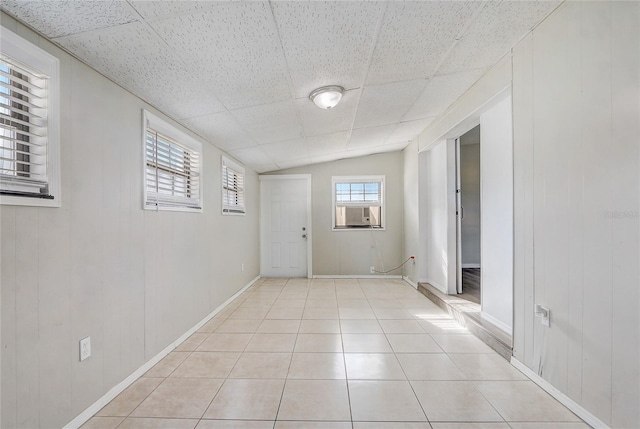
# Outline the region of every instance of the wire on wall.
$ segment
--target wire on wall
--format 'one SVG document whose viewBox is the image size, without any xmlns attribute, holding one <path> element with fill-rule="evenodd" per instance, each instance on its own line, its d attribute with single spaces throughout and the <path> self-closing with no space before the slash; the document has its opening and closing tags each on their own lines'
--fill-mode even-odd
<svg viewBox="0 0 640 429">
<path fill-rule="evenodd" d="M 379 274 L 387 274 L 396 270 L 402 267 L 407 263 L 410 261 L 415 259 L 415 257 L 413 256 L 411 256 L 408 258 L 401 264 L 396 267 L 386 271 L 381 271 L 373 270 L 374 273 Z"/>
</svg>

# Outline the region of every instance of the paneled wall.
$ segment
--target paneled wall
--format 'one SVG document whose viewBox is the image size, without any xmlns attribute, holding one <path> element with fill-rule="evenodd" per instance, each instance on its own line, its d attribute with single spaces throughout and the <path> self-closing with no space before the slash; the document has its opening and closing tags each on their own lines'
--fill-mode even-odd
<svg viewBox="0 0 640 429">
<path fill-rule="evenodd" d="M 419 193 L 420 189 L 419 182 L 419 162 L 418 143 L 416 138 L 403 150 L 403 162 L 404 184 L 403 199 L 404 197 L 403 220 L 403 261 L 411 256 L 416 257 L 414 262 L 405 266 L 404 274 L 411 282 L 418 283 L 420 268 L 425 262 L 424 255 L 420 253 L 419 222 L 420 211 L 419 208 L 420 199 Z"/>
<path fill-rule="evenodd" d="M 513 145 L 512 108 L 511 97 L 507 97 L 480 115 L 481 201 L 481 257 L 482 261 L 481 278 L 481 293 L 482 317 L 488 320 L 508 333 L 512 333 L 513 301 Z"/>
<path fill-rule="evenodd" d="M 428 282 L 444 293 L 456 294 L 456 256 L 455 177 L 455 142 L 451 140 L 442 140 L 420 154 L 420 198 L 424 200 L 421 211 L 424 207 L 424 216 L 421 215 L 420 228 L 420 237 L 425 249 L 420 253 L 426 255 L 425 263 L 421 267 L 421 280 Z"/>
<path fill-rule="evenodd" d="M 312 174 L 313 260 L 313 275 L 370 275 L 369 266 L 375 266 L 378 270 L 397 267 L 402 261 L 403 217 L 403 153 L 399 151 L 348 159 L 277 171 L 272 174 Z M 367 229 L 332 231 L 332 176 L 348 176 L 350 175 L 385 175 L 385 211 L 386 215 L 385 230 L 374 231 Z M 392 273 L 398 275 L 404 273 L 399 270 Z"/>
<path fill-rule="evenodd" d="M 246 180 L 247 216 L 221 216 L 220 151 L 210 144 L 204 143 L 204 213 L 156 212 L 142 210 L 142 109 L 153 108 L 3 14 L 1 24 L 60 58 L 61 92 L 61 140 L 62 208 L 0 207 L 1 267 L 2 428 L 60 428 L 173 341 L 259 274 L 258 235 L 258 175 L 248 169 Z M 91 335 L 92 357 L 79 363 L 78 340 Z"/>
<path fill-rule="evenodd" d="M 515 301 L 514 356 L 603 422 L 615 428 L 639 428 L 640 296 L 639 254 L 640 232 L 640 66 L 640 4 L 636 2 L 566 2 L 513 49 L 514 168 L 515 172 Z M 533 314 L 535 302 L 551 309 L 551 328 L 545 328 Z"/>
</svg>

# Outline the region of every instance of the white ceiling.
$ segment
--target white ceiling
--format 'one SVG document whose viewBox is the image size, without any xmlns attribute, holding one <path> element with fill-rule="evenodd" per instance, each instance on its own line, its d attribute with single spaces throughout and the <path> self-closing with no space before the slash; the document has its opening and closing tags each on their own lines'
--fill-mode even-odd
<svg viewBox="0 0 640 429">
<path fill-rule="evenodd" d="M 465 91 L 531 29 L 559 5 L 559 1 L 223 1 L 102 1 L 3 0 L 2 9 L 34 28 L 100 72 L 180 122 L 247 165 L 260 172 L 402 149 Z M 340 105 L 329 111 L 316 108 L 307 96 L 313 89 L 326 85 L 341 85 L 347 89 Z"/>
</svg>

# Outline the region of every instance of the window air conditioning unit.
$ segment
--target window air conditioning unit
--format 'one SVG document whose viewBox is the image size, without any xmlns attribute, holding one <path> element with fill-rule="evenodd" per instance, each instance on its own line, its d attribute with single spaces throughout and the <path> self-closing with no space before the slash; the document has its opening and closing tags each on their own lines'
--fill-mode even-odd
<svg viewBox="0 0 640 429">
<path fill-rule="evenodd" d="M 369 207 L 345 207 L 346 226 L 357 227 L 368 227 L 371 225 L 370 218 L 370 211 Z"/>
</svg>

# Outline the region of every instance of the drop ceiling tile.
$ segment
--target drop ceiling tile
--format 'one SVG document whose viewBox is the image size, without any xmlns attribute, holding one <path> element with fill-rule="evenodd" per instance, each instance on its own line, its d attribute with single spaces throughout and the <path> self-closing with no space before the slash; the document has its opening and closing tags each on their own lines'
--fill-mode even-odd
<svg viewBox="0 0 640 429">
<path fill-rule="evenodd" d="M 407 143 L 421 133 L 432 122 L 434 118 L 426 118 L 417 120 L 398 123 L 394 130 L 389 136 L 386 141 L 386 144 Z"/>
<path fill-rule="evenodd" d="M 205 13 L 175 17 L 150 23 L 169 45 L 182 56 L 191 60 L 194 65 L 201 70 L 202 80 L 200 84 L 213 89 L 220 100 L 229 110 L 271 103 L 290 99 L 292 95 L 284 56 L 268 3 L 262 2 L 232 2 L 219 4 L 212 10 Z"/>
<path fill-rule="evenodd" d="M 488 68 L 496 62 L 506 53 L 528 32 L 558 6 L 559 1 L 493 1 L 486 4 L 480 13 L 468 27 L 460 40 L 444 61 L 438 70 L 438 74 L 452 73 L 471 69 Z"/>
<path fill-rule="evenodd" d="M 345 158 L 346 150 L 330 154 L 325 155 L 313 156 L 311 158 L 312 163 L 314 164 L 334 161 L 339 160 Z"/>
<path fill-rule="evenodd" d="M 281 165 L 282 162 L 296 160 L 309 157 L 306 141 L 303 137 L 297 139 L 266 144 L 261 146 L 263 150 L 276 164 Z"/>
<path fill-rule="evenodd" d="M 132 22 L 137 20 L 138 16 L 127 2 L 119 1 L 39 1 L 3 0 L 2 5 L 3 9 L 48 37 L 53 38 Z"/>
<path fill-rule="evenodd" d="M 235 110 L 231 112 L 241 126 L 246 130 L 261 144 L 295 139 L 303 136 L 302 126 L 298 118 L 293 101 L 286 101 L 278 103 L 251 107 L 243 109 Z"/>
<path fill-rule="evenodd" d="M 342 131 L 349 130 L 353 123 L 355 116 L 359 98 L 361 93 L 360 89 L 345 91 L 341 102 L 335 107 L 328 110 L 320 109 L 307 97 L 295 100 L 295 106 L 301 118 L 305 136 L 311 136 L 320 135 Z"/>
<path fill-rule="evenodd" d="M 161 110 L 179 119 L 218 112 L 225 109 L 216 99 L 212 92 L 201 86 L 197 79 L 185 79 L 185 76 L 193 76 L 193 72 L 188 70 L 180 59 L 150 30 L 143 23 L 136 22 L 114 27 L 63 37 L 55 41 L 103 74 Z"/>
<path fill-rule="evenodd" d="M 149 21 L 179 16 L 180 15 L 193 14 L 209 10 L 217 6 L 218 2 L 207 0 L 202 1 L 198 0 L 182 1 L 178 1 L 156 0 L 152 1 L 146 0 L 129 0 L 131 4 L 145 20 Z"/>
<path fill-rule="evenodd" d="M 360 128 L 397 123 L 412 106 L 427 83 L 427 79 L 420 79 L 411 81 L 399 82 L 375 86 L 366 86 L 361 97 L 354 125 L 354 128 Z"/>
<path fill-rule="evenodd" d="M 405 142 L 401 142 L 389 144 L 386 144 L 378 148 L 377 149 L 376 153 L 382 153 L 398 151 L 405 149 L 408 145 L 409 143 L 410 142 L 406 141 Z"/>
<path fill-rule="evenodd" d="M 296 97 L 305 97 L 313 90 L 321 86 L 330 85 L 340 85 L 346 88 L 354 88 L 363 86 L 370 53 L 373 46 L 376 29 L 385 7 L 384 2 L 342 2 L 328 1 L 290 2 L 271 2 L 273 11 L 295 89 Z"/>
<path fill-rule="evenodd" d="M 265 166 L 263 165 L 273 164 L 273 162 L 264 152 L 260 146 L 256 146 L 252 147 L 233 150 L 231 150 L 228 153 L 239 161 L 248 166 L 255 169 L 259 166 Z"/>
<path fill-rule="evenodd" d="M 348 130 L 341 132 L 317 136 L 307 137 L 307 145 L 309 156 L 314 157 L 345 151 L 350 134 Z"/>
<path fill-rule="evenodd" d="M 268 163 L 270 164 L 259 165 L 254 168 L 257 173 L 262 173 L 279 170 L 278 169 L 280 168 L 274 163 Z"/>
<path fill-rule="evenodd" d="M 481 4 L 481 2 L 447 1 L 430 1 L 424 2 L 412 1 L 410 2 L 390 2 L 387 7 L 372 59 L 367 79 L 367 85 L 430 77 L 463 28 Z"/>
<path fill-rule="evenodd" d="M 210 142 L 219 148 L 226 151 L 254 146 L 258 143 L 243 129 L 229 112 L 221 112 L 215 114 L 186 119 L 181 121 L 187 126 L 201 135 Z"/>
<path fill-rule="evenodd" d="M 402 150 L 408 145 L 408 142 L 402 142 L 404 143 L 387 144 L 375 147 L 368 147 L 355 149 L 347 151 L 347 157 L 351 158 L 372 155 L 381 153 L 392 152 Z"/>
<path fill-rule="evenodd" d="M 287 161 L 279 162 L 277 164 L 280 169 L 285 169 L 299 167 L 307 165 L 310 165 L 312 162 L 311 158 L 307 157 L 305 158 L 291 161 Z"/>
<path fill-rule="evenodd" d="M 354 129 L 352 132 L 350 141 L 347 146 L 347 150 L 353 150 L 367 148 L 384 145 L 390 134 L 394 131 L 396 124 L 382 126 Z"/>
<path fill-rule="evenodd" d="M 484 69 L 479 69 L 464 72 L 438 76 L 434 76 L 427 84 L 415 103 L 402 119 L 404 121 L 408 121 L 437 116 L 443 112 L 480 78 L 485 71 Z"/>
</svg>

